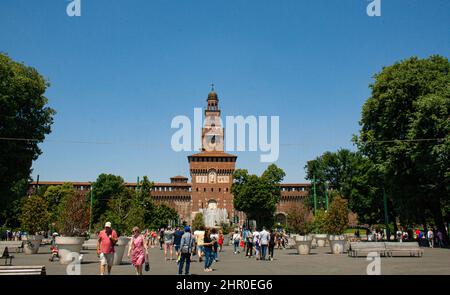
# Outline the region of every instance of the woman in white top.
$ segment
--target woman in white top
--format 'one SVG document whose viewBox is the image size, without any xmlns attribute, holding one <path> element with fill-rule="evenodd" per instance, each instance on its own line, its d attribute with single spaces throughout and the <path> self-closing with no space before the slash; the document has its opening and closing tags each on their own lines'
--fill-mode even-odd
<svg viewBox="0 0 450 295">
<path fill-rule="evenodd" d="M 232 237 L 233 244 L 234 248 L 234 254 L 236 254 L 240 253 L 239 248 L 240 244 L 241 236 L 238 230 L 236 229 Z"/>
</svg>

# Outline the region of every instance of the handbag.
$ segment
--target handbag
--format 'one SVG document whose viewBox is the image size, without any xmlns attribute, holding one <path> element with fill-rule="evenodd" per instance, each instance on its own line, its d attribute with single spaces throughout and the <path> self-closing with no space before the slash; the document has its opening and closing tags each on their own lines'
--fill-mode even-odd
<svg viewBox="0 0 450 295">
<path fill-rule="evenodd" d="M 145 257 L 145 264 L 144 269 L 146 272 L 150 271 L 150 266 L 148 256 L 148 250 L 146 250 Z"/>
<path fill-rule="evenodd" d="M 189 245 L 183 245 L 181 251 L 182 254 L 188 254 L 190 252 L 191 248 L 192 234 L 190 234 L 190 238 L 188 244 Z"/>
</svg>

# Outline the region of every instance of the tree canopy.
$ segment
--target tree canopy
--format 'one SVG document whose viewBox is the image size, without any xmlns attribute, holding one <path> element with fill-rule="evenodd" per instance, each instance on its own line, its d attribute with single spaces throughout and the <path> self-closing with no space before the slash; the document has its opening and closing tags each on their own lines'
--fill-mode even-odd
<svg viewBox="0 0 450 295">
<path fill-rule="evenodd" d="M 408 223 L 420 222 L 425 224 L 428 218 L 434 219 L 434 223 L 444 231 L 444 215 L 449 221 L 448 212 L 442 212 L 450 197 L 450 64 L 448 59 L 440 56 L 432 56 L 425 59 L 413 57 L 386 67 L 374 77 L 374 82 L 371 86 L 372 94 L 363 106 L 360 133 L 356 141 L 360 150 L 374 162 L 383 176 L 383 184 L 393 202 L 401 219 Z"/>
<path fill-rule="evenodd" d="M 21 205 L 21 213 L 19 218 L 21 223 L 21 229 L 26 231 L 30 234 L 33 235 L 40 231 L 45 231 L 48 229 L 49 215 L 47 209 L 47 202 L 41 196 L 33 195 L 24 199 Z"/>
<path fill-rule="evenodd" d="M 114 197 L 118 197 L 122 194 L 126 194 L 125 190 L 126 188 L 125 183 L 122 177 L 110 174 L 105 174 L 103 173 L 98 176 L 96 181 L 92 184 L 93 190 L 92 189 L 93 197 L 93 218 L 95 222 L 99 221 L 100 217 L 105 213 L 108 207 L 108 202 Z"/>
<path fill-rule="evenodd" d="M 285 175 L 284 171 L 276 166 L 275 164 L 271 164 L 263 173 L 260 177 L 249 174 L 247 170 L 239 169 L 235 170 L 233 177 L 235 179 L 231 190 L 234 196 L 234 206 L 237 210 L 242 211 L 246 214 L 248 219 L 252 220 L 256 220 L 258 226 L 273 226 L 274 218 L 273 216 L 276 210 L 276 206 L 279 201 L 281 193 L 279 185 Z"/>
<path fill-rule="evenodd" d="M 44 95 L 50 84 L 36 69 L 14 61 L 6 55 L 0 53 L 0 139 L 0 193 L 0 223 L 4 223 L 8 220 L 9 212 L 14 201 L 24 196 L 26 192 L 32 164 L 42 152 L 38 144 L 44 141 L 46 135 L 50 133 L 55 111 L 47 105 L 48 100 Z"/>
<path fill-rule="evenodd" d="M 315 176 L 316 182 L 316 189 L 319 201 L 320 207 L 325 208 L 324 203 L 325 188 L 329 189 L 329 201 L 331 201 L 333 192 L 337 192 L 344 198 L 348 200 L 350 211 L 357 213 L 361 222 L 371 224 L 380 223 L 383 219 L 383 205 L 382 182 L 380 174 L 375 165 L 370 159 L 359 152 L 355 152 L 345 149 L 341 149 L 336 152 L 327 152 L 313 160 L 307 162 L 306 169 L 307 174 L 306 178 L 312 180 Z"/>
</svg>

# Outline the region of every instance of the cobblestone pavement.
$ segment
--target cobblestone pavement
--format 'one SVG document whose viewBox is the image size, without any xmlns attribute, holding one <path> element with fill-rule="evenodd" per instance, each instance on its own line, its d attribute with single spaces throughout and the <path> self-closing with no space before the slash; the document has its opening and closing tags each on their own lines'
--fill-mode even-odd
<svg viewBox="0 0 450 295">
<path fill-rule="evenodd" d="M 366 275 L 366 269 L 370 262 L 363 258 L 352 258 L 345 255 L 336 255 L 330 254 L 329 247 L 312 249 L 311 254 L 307 256 L 298 255 L 294 249 L 282 250 L 275 250 L 275 261 L 258 261 L 253 258 L 249 259 L 242 254 L 234 255 L 231 247 L 226 246 L 219 256 L 219 261 L 213 264 L 214 271 L 210 273 L 203 273 L 203 263 L 191 262 L 191 274 L 196 275 L 246 275 L 250 274 L 259 275 L 285 275 L 289 274 L 296 275 Z M 450 249 L 433 249 L 425 248 L 423 258 L 407 257 L 381 258 L 381 274 L 386 275 L 416 275 L 420 274 L 433 275 L 450 275 Z M 40 248 L 39 254 L 31 255 L 26 255 L 22 253 L 14 253 L 13 265 L 46 265 L 47 275 L 55 275 L 66 274 L 66 266 L 55 262 L 49 262 L 50 252 L 48 245 Z M 177 265 L 175 261 L 164 261 L 163 252 L 158 248 L 152 248 L 150 252 L 150 258 L 151 272 L 144 272 L 145 275 L 172 275 L 177 274 Z M 98 274 L 98 259 L 94 250 L 82 251 L 83 259 L 81 270 L 81 275 L 93 275 Z M 123 264 L 113 267 L 112 275 L 134 275 L 134 270 L 125 254 Z"/>
</svg>

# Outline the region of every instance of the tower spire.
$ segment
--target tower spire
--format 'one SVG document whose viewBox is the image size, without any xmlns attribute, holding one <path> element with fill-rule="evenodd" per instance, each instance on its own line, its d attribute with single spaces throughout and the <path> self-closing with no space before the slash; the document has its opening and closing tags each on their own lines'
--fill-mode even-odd
<svg viewBox="0 0 450 295">
<path fill-rule="evenodd" d="M 210 84 L 211 88 L 211 91 L 214 92 L 215 90 L 214 86 L 215 88 L 215 84 L 213 83 Z"/>
</svg>

